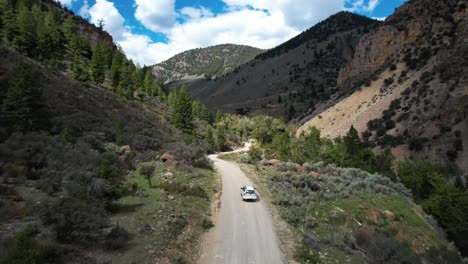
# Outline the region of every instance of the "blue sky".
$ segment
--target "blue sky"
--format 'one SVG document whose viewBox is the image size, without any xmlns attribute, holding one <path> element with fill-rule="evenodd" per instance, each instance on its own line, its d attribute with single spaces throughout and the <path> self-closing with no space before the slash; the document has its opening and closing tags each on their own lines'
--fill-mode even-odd
<svg viewBox="0 0 468 264">
<path fill-rule="evenodd" d="M 398 7 L 403 4 L 406 0 L 58 0 L 64 5 L 93 23 L 102 20 L 106 21 L 104 27 L 113 37 L 115 42 L 120 45 L 127 55 L 141 66 L 155 64 L 185 50 L 227 43 L 243 44 L 268 49 L 280 44 L 331 15 L 342 10 L 346 10 L 374 18 L 382 19 L 390 15 Z"/>
</svg>

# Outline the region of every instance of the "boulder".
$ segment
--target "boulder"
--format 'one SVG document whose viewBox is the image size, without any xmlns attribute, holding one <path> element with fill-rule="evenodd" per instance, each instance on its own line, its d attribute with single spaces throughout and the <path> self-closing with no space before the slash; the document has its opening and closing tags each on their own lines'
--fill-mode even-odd
<svg viewBox="0 0 468 264">
<path fill-rule="evenodd" d="M 163 178 L 172 179 L 174 178 L 174 174 L 172 172 L 168 171 L 164 172 L 163 171 L 162 176 Z"/>
<path fill-rule="evenodd" d="M 386 217 L 388 219 L 391 221 L 394 221 L 395 219 L 395 214 L 392 212 L 388 210 L 384 210 L 386 211 L 383 211 L 383 213 Z"/>
<path fill-rule="evenodd" d="M 271 159 L 267 162 L 269 162 L 269 164 L 274 165 L 276 165 L 280 163 L 280 161 L 276 159 Z"/>
<path fill-rule="evenodd" d="M 367 219 L 371 222 L 375 224 L 379 225 L 383 224 L 383 219 L 380 212 L 377 210 L 373 209 L 368 212 Z"/>
<path fill-rule="evenodd" d="M 162 153 L 164 154 L 160 157 L 161 161 L 165 162 L 169 161 L 173 161 L 174 160 L 174 156 L 173 154 L 169 152 L 164 152 L 166 153 Z"/>
<path fill-rule="evenodd" d="M 315 178 L 320 178 L 321 175 L 318 173 L 313 171 L 309 171 L 311 172 L 307 173 Z"/>
<path fill-rule="evenodd" d="M 132 150 L 130 146 L 129 145 L 125 145 L 120 148 L 120 153 L 123 154 L 127 154 L 132 152 Z"/>
</svg>

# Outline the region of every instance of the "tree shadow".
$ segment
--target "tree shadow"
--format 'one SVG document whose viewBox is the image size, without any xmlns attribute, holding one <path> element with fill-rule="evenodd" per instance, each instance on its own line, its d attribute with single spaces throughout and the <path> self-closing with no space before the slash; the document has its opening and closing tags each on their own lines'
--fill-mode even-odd
<svg viewBox="0 0 468 264">
<path fill-rule="evenodd" d="M 126 204 L 114 203 L 112 207 L 112 213 L 117 214 L 122 214 L 131 213 L 137 211 L 137 209 L 143 206 L 144 205 L 143 203 L 131 204 Z"/>
</svg>

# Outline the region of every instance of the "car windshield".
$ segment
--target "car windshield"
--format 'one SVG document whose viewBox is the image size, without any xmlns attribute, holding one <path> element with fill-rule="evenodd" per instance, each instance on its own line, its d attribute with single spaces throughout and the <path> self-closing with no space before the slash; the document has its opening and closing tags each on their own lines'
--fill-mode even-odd
<svg viewBox="0 0 468 264">
<path fill-rule="evenodd" d="M 248 190 L 247 189 L 246 194 L 255 194 L 255 191 L 253 190 Z"/>
</svg>

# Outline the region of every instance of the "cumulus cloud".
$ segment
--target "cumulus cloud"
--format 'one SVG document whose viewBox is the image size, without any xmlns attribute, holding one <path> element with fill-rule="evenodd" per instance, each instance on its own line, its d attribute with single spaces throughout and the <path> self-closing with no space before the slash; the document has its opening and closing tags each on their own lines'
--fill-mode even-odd
<svg viewBox="0 0 468 264">
<path fill-rule="evenodd" d="M 89 18 L 89 4 L 87 0 L 85 0 L 79 11 L 79 15 L 85 18 Z"/>
<path fill-rule="evenodd" d="M 120 41 L 124 39 L 124 34 L 128 29 L 124 26 L 125 20 L 119 12 L 115 7 L 113 3 L 106 0 L 96 0 L 96 3 L 90 7 L 88 11 L 90 19 L 92 24 L 98 25 L 100 20 L 104 22 L 104 29 L 112 35 L 115 41 Z"/>
<path fill-rule="evenodd" d="M 185 7 L 180 10 L 179 13 L 180 13 L 179 17 L 186 19 L 199 19 L 205 17 L 213 17 L 214 15 L 209 9 L 202 6 L 199 8 L 189 7 Z"/>
<path fill-rule="evenodd" d="M 152 65 L 183 51 L 190 49 L 228 43 L 249 45 L 265 49 L 274 47 L 329 16 L 344 9 L 346 4 L 349 10 L 373 10 L 378 4 L 380 0 L 226 0 L 222 0 L 226 6 L 224 12 L 215 14 L 208 8 L 203 6 L 188 6 L 175 10 L 175 0 L 135 0 L 135 18 L 145 27 L 153 32 L 162 33 L 167 37 L 167 43 L 155 42 L 148 36 L 135 33 L 125 24 L 125 20 L 116 8 L 113 3 L 108 0 L 97 0 L 92 7 L 82 7 L 89 16 L 91 22 L 96 24 L 102 19 L 105 23 L 104 27 L 130 58 L 142 65 Z"/>
<path fill-rule="evenodd" d="M 67 6 L 70 7 L 72 6 L 72 2 L 75 0 L 55 0 L 58 2 L 63 6 Z"/>
<path fill-rule="evenodd" d="M 360 0 L 352 1 L 348 0 L 347 3 L 351 5 L 351 8 L 349 8 L 350 11 L 354 11 L 359 10 L 367 12 L 372 12 L 378 5 L 380 0 L 367 0 L 367 4 L 365 0 Z"/>
<path fill-rule="evenodd" d="M 146 27 L 151 30 L 155 32 L 167 32 L 174 24 L 176 20 L 175 5 L 175 0 L 135 0 L 136 8 L 135 15 L 136 19 L 142 23 Z"/>
</svg>

